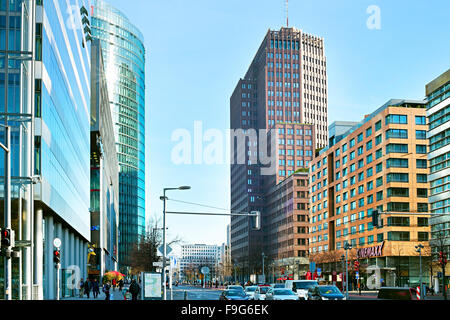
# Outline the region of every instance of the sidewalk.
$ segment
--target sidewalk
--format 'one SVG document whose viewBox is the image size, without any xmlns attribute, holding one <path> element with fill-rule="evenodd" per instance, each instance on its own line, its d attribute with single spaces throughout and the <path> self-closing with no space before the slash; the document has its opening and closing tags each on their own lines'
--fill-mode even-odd
<svg viewBox="0 0 450 320">
<path fill-rule="evenodd" d="M 105 300 L 106 297 L 102 290 L 95 300 L 91 291 L 89 300 L 86 295 L 86 293 L 81 299 L 78 294 L 76 297 L 64 298 L 60 299 L 63 300 L 82 301 L 100 301 Z M 111 300 L 124 300 L 124 297 L 122 293 L 119 289 L 114 290 L 116 291 L 109 291 L 111 292 L 113 296 Z"/>
</svg>

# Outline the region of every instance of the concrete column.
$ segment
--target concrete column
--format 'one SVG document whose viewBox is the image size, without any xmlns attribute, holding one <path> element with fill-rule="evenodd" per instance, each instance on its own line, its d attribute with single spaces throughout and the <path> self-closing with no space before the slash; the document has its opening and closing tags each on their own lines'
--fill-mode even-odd
<svg viewBox="0 0 450 320">
<path fill-rule="evenodd" d="M 78 236 L 75 235 L 74 237 L 75 241 L 74 256 L 74 264 L 79 267 L 80 263 L 79 262 L 79 253 L 80 251 L 79 246 L 80 244 Z M 82 276 L 82 273 L 80 273 L 80 276 Z M 81 272 L 81 269 L 80 270 Z"/>
<path fill-rule="evenodd" d="M 62 252 L 63 260 L 63 269 L 67 269 L 70 265 L 70 245 L 69 230 L 66 228 L 64 228 L 63 231 L 63 245 L 64 251 Z"/>
<path fill-rule="evenodd" d="M 53 254 L 54 246 L 53 248 L 54 232 L 54 222 L 53 217 L 49 215 L 49 216 L 45 217 L 45 227 L 46 231 L 45 246 L 45 281 L 44 285 L 45 289 L 45 298 L 51 300 L 55 299 L 55 269 L 53 261 Z"/>
<path fill-rule="evenodd" d="M 83 245 L 83 250 L 82 254 L 83 260 L 83 268 L 85 276 L 86 277 L 88 277 L 87 268 L 87 259 L 88 247 L 88 243 L 85 241 Z"/>
<path fill-rule="evenodd" d="M 25 290 L 23 298 L 25 300 L 32 300 L 32 284 L 32 247 L 24 247 L 22 250 L 23 276 L 23 285 L 25 286 Z M 29 187 L 25 193 L 24 198 L 26 200 L 23 209 L 22 220 L 23 218 L 22 229 L 22 239 L 31 241 L 32 237 L 32 218 L 31 203 L 29 194 L 31 188 Z"/>
<path fill-rule="evenodd" d="M 37 286 L 37 297 L 34 297 L 38 300 L 44 300 L 43 291 L 43 231 L 43 209 L 37 209 L 35 213 L 34 226 L 34 262 L 33 264 L 34 268 L 33 273 L 34 271 L 34 285 Z"/>
<path fill-rule="evenodd" d="M 69 256 L 69 265 L 75 265 L 75 241 L 74 234 L 71 232 L 69 232 L 70 243 Z"/>
</svg>

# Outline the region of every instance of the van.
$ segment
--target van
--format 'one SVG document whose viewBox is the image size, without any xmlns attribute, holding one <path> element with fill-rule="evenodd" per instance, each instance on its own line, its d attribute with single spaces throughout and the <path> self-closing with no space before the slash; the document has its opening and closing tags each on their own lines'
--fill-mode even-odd
<svg viewBox="0 0 450 320">
<path fill-rule="evenodd" d="M 318 286 L 318 282 L 315 280 L 286 280 L 285 284 L 285 288 L 289 289 L 297 293 L 298 296 L 300 300 L 306 300 L 308 299 L 308 295 L 307 295 L 309 287 Z"/>
</svg>

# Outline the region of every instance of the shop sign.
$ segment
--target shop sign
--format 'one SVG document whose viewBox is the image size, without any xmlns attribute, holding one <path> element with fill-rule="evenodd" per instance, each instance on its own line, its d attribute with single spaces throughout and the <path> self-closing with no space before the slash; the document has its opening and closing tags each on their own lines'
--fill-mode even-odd
<svg viewBox="0 0 450 320">
<path fill-rule="evenodd" d="M 360 259 L 361 258 L 365 258 L 382 256 L 382 250 L 384 245 L 384 241 L 381 245 L 365 248 L 358 249 L 357 253 L 357 257 Z"/>
</svg>

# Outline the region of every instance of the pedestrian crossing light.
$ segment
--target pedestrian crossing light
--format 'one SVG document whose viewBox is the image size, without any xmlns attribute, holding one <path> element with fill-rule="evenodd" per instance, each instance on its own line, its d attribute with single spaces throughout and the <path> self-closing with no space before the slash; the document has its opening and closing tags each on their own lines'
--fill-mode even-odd
<svg viewBox="0 0 450 320">
<path fill-rule="evenodd" d="M 58 264 L 60 263 L 60 259 L 61 255 L 60 256 L 60 251 L 59 249 L 55 249 L 54 252 L 54 261 L 57 265 Z"/>
<path fill-rule="evenodd" d="M 7 248 L 14 247 L 14 231 L 10 229 L 2 229 L 1 232 L 1 245 L 2 247 Z"/>
<path fill-rule="evenodd" d="M 253 218 L 254 222 L 253 227 L 254 230 L 261 230 L 261 212 L 259 211 L 252 211 L 251 214 Z"/>
</svg>

